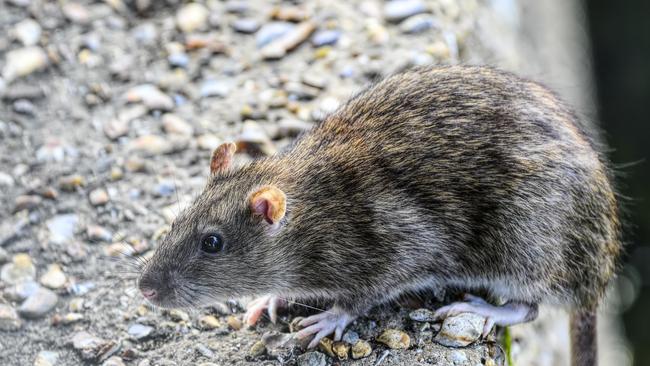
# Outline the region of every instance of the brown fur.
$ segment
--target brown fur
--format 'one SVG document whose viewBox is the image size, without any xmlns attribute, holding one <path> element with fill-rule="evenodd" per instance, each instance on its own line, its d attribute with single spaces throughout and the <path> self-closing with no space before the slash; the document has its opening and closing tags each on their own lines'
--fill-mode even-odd
<svg viewBox="0 0 650 366">
<path fill-rule="evenodd" d="M 533 304 L 550 303 L 581 311 L 595 309 L 615 271 L 621 247 L 618 209 L 605 160 L 591 136 L 575 116 L 551 91 L 536 83 L 491 68 L 455 66 L 413 69 L 387 78 L 355 96 L 285 152 L 269 158 L 257 160 L 240 169 L 215 174 L 191 207 L 178 217 L 171 230 L 146 267 L 140 283 L 160 288 L 162 305 L 201 305 L 219 298 L 270 293 L 285 297 L 326 299 L 353 314 L 360 314 L 370 307 L 410 291 L 449 286 L 486 291 L 503 300 Z M 249 209 L 249 193 L 271 184 L 286 195 L 286 212 L 274 228 Z M 200 251 L 201 236 L 209 232 L 218 232 L 226 242 L 223 253 L 207 256 Z"/>
</svg>

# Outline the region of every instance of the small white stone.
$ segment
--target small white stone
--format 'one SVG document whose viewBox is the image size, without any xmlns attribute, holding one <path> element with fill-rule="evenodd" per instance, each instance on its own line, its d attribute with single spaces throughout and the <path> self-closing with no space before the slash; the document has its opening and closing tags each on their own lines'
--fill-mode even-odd
<svg viewBox="0 0 650 366">
<path fill-rule="evenodd" d="M 57 289 L 62 288 L 65 284 L 67 280 L 66 276 L 63 272 L 61 268 L 58 264 L 50 264 L 47 271 L 40 279 L 40 283 L 45 286 L 52 289 Z"/>
<path fill-rule="evenodd" d="M 193 32 L 202 29 L 206 27 L 209 14 L 208 8 L 198 3 L 190 3 L 180 8 L 176 15 L 176 23 L 179 29 L 185 33 Z"/>
<path fill-rule="evenodd" d="M 20 22 L 15 25 L 13 32 L 14 37 L 19 41 L 25 46 L 33 46 L 37 44 L 41 36 L 42 32 L 41 26 L 35 21 L 28 18 Z"/>
<path fill-rule="evenodd" d="M 10 51 L 6 55 L 6 62 L 1 74 L 8 84 L 9 83 L 17 78 L 25 76 L 37 71 L 44 69 L 48 63 L 48 59 L 46 53 L 39 47 L 31 46 Z"/>
</svg>

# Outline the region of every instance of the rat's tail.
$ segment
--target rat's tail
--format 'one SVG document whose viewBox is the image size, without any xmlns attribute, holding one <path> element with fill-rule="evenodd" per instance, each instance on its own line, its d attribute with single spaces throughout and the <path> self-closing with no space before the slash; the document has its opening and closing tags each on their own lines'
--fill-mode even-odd
<svg viewBox="0 0 650 366">
<path fill-rule="evenodd" d="M 571 313 L 570 322 L 571 344 L 571 366 L 597 366 L 597 316 L 595 310 L 590 310 L 576 309 Z"/>
</svg>

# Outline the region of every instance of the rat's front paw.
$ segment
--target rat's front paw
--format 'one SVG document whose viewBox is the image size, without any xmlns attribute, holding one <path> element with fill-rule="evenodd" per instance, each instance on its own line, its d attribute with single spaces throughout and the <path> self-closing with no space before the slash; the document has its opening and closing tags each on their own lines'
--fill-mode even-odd
<svg viewBox="0 0 650 366">
<path fill-rule="evenodd" d="M 308 348 L 312 348 L 316 347 L 321 339 L 334 332 L 334 340 L 339 342 L 345 329 L 356 317 L 351 315 L 346 312 L 336 308 L 333 308 L 328 311 L 305 318 L 299 324 L 305 328 L 299 331 L 296 335 L 299 338 L 303 338 L 315 334 L 315 335 L 311 342 L 309 343 Z"/>
<path fill-rule="evenodd" d="M 275 323 L 277 319 L 277 310 L 282 307 L 286 307 L 286 302 L 283 300 L 273 295 L 268 295 L 261 297 L 254 300 L 247 305 L 247 310 L 244 316 L 244 323 L 251 326 L 257 322 L 265 310 L 268 312 L 271 322 Z"/>
</svg>

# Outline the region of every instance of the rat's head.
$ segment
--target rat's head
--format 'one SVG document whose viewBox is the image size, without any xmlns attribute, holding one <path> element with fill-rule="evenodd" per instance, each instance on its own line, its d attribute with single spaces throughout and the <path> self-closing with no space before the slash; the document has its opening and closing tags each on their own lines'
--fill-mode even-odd
<svg viewBox="0 0 650 366">
<path fill-rule="evenodd" d="M 154 304 L 166 307 L 200 306 L 218 300 L 267 292 L 284 284 L 284 274 L 276 269 L 282 268 L 287 255 L 276 243 L 286 210 L 286 197 L 278 187 L 268 184 L 260 174 L 243 174 L 228 171 L 236 146 L 230 142 L 218 147 L 212 155 L 210 180 L 205 189 L 195 200 L 191 206 L 183 211 L 174 221 L 169 232 L 144 267 L 139 280 L 139 287 L 144 296 Z"/>
</svg>

